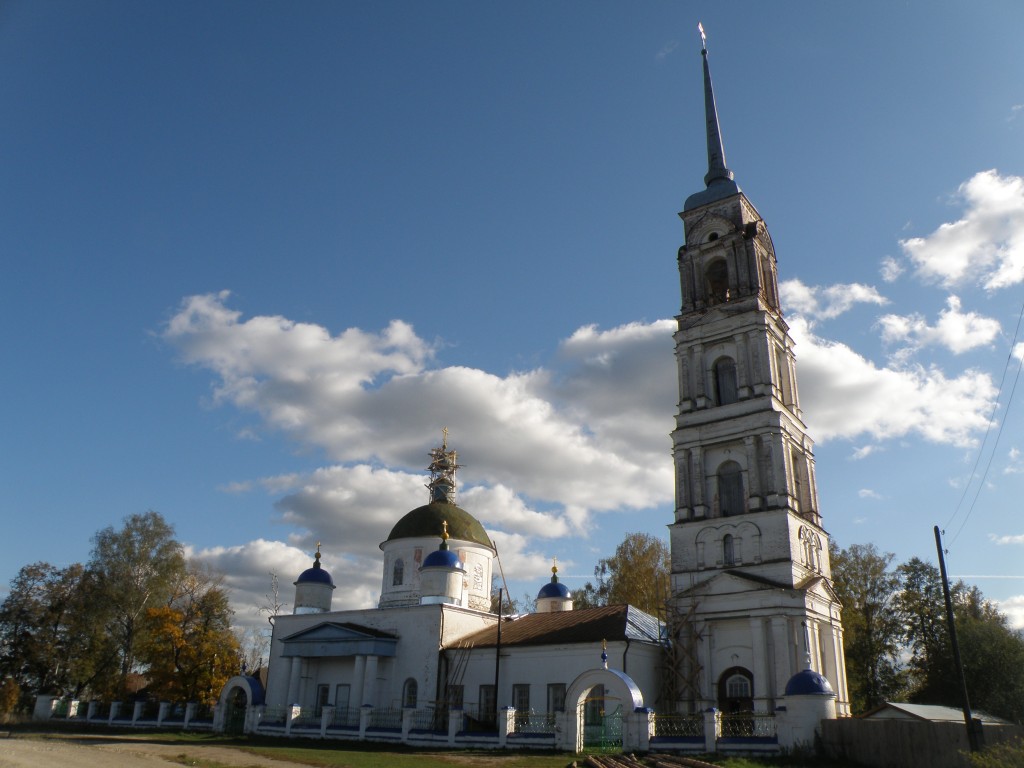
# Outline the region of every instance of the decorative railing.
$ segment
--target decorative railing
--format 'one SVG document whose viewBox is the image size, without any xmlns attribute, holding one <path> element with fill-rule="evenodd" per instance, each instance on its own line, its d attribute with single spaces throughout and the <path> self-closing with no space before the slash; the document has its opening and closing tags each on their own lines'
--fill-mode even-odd
<svg viewBox="0 0 1024 768">
<path fill-rule="evenodd" d="M 336 707 L 327 728 L 351 728 L 358 729 L 360 724 L 360 709 L 346 706 L 344 707 Z"/>
<path fill-rule="evenodd" d="M 734 714 L 722 714 L 721 719 L 721 738 L 776 738 L 776 722 L 774 713 L 758 712 L 746 712 Z"/>
<path fill-rule="evenodd" d="M 195 708 L 192 716 L 190 719 L 190 724 L 195 723 L 212 723 L 214 718 L 214 707 L 208 704 L 198 704 Z"/>
<path fill-rule="evenodd" d="M 163 720 L 163 723 L 184 722 L 186 707 L 184 703 L 172 703 L 168 708 Z"/>
<path fill-rule="evenodd" d="M 106 720 L 109 718 L 111 710 L 111 702 L 99 702 L 94 709 L 92 719 L 97 720 Z"/>
<path fill-rule="evenodd" d="M 320 728 L 322 719 L 320 715 L 316 713 L 315 709 L 311 707 L 304 707 L 300 709 L 299 714 L 292 719 L 292 728 Z"/>
<path fill-rule="evenodd" d="M 678 738 L 698 738 L 704 736 L 704 715 L 699 713 L 679 715 L 666 715 L 656 714 L 654 718 L 655 732 L 655 737 Z"/>
<path fill-rule="evenodd" d="M 524 734 L 553 734 L 555 731 L 555 713 L 546 713 L 540 714 L 532 712 L 520 712 L 516 711 L 514 718 L 515 733 Z"/>
<path fill-rule="evenodd" d="M 444 712 L 431 708 L 414 710 L 411 715 L 411 730 L 424 731 L 445 732 L 448 728 L 447 718 Z"/>
<path fill-rule="evenodd" d="M 370 715 L 368 727 L 378 729 L 401 730 L 402 724 L 403 710 L 400 708 L 374 708 Z"/>
<path fill-rule="evenodd" d="M 291 707 L 266 707 L 260 719 L 260 726 L 284 727 L 290 714 Z"/>
<path fill-rule="evenodd" d="M 472 705 L 464 708 L 463 729 L 465 732 L 484 733 L 496 732 L 498 730 L 497 719 L 497 713 L 493 707 L 489 707 L 485 709 L 481 709 L 477 706 Z"/>
<path fill-rule="evenodd" d="M 160 702 L 146 702 L 141 709 L 141 711 L 138 719 L 145 721 L 155 721 L 158 719 L 160 710 Z"/>
</svg>

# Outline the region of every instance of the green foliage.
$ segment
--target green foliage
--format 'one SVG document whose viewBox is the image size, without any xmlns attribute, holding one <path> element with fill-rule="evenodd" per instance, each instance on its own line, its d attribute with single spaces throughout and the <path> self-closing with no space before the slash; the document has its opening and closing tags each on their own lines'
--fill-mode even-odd
<svg viewBox="0 0 1024 768">
<path fill-rule="evenodd" d="M 126 697 L 129 674 L 136 670 L 136 648 L 146 610 L 166 602 L 176 582 L 185 571 L 185 561 L 180 543 L 174 539 L 174 529 L 155 511 L 128 516 L 120 531 L 108 526 L 93 537 L 94 546 L 88 566 L 96 581 L 98 618 L 115 645 L 120 670 L 116 680 L 117 691 L 109 691 L 121 697 Z"/>
<path fill-rule="evenodd" d="M 11 714 L 16 710 L 20 696 L 21 689 L 16 680 L 12 677 L 5 677 L 0 682 L 0 716 L 7 716 Z"/>
<path fill-rule="evenodd" d="M 1018 740 L 1013 740 L 987 747 L 980 752 L 968 754 L 968 758 L 972 768 L 1024 768 L 1024 741 Z"/>
<path fill-rule="evenodd" d="M 670 554 L 668 546 L 663 540 L 645 533 L 628 533 L 611 558 L 602 558 L 594 570 L 595 582 L 588 582 L 574 594 L 574 608 L 583 608 L 607 605 L 629 604 L 664 619 L 666 602 L 670 595 Z"/>
<path fill-rule="evenodd" d="M 896 571 L 890 567 L 895 556 L 891 553 L 880 553 L 873 544 L 855 545 L 843 550 L 831 545 L 830 556 L 834 587 L 844 608 L 843 615 L 844 644 L 851 705 L 855 712 L 862 712 L 890 700 L 898 699 L 904 691 L 906 679 L 900 660 L 903 624 L 899 615 L 893 608 L 900 591 L 900 580 Z"/>
<path fill-rule="evenodd" d="M 962 706 L 961 679 L 954 663 L 945 611 L 941 576 L 938 568 L 915 557 L 892 570 L 893 555 L 879 552 L 872 546 L 855 545 L 846 550 L 831 551 L 834 585 L 843 605 L 844 642 L 850 694 L 855 713 L 887 700 L 906 699 L 916 703 L 937 704 L 958 708 Z M 1024 720 L 1024 638 L 1009 626 L 1008 620 L 978 589 L 958 581 L 949 587 L 968 694 L 973 709 L 1014 721 Z"/>
<path fill-rule="evenodd" d="M 231 629 L 230 621 L 232 614 L 227 593 L 220 580 L 205 570 L 190 567 L 175 583 L 165 604 L 147 609 L 139 642 L 139 661 L 146 667 L 150 693 L 163 700 L 176 701 L 197 701 L 213 704 L 228 679 L 237 672 L 238 642 Z"/>
<path fill-rule="evenodd" d="M 125 698 L 130 678 L 151 679 L 155 692 L 176 700 L 208 700 L 237 668 L 238 644 L 230 628 L 231 612 L 226 591 L 212 575 L 187 568 L 180 543 L 174 539 L 173 528 L 155 511 L 126 518 L 121 529 L 105 528 L 96 534 L 89 564 L 58 568 L 43 562 L 22 567 L 0 607 L 0 674 L 26 696 L 45 693 Z"/>
</svg>

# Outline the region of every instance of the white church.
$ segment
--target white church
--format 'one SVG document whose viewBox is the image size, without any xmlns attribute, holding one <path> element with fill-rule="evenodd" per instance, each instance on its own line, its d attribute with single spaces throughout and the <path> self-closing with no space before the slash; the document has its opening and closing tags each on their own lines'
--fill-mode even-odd
<svg viewBox="0 0 1024 768">
<path fill-rule="evenodd" d="M 222 693 L 216 725 L 223 729 L 310 736 L 475 747 L 537 746 L 578 751 L 595 744 L 621 745 L 625 750 L 774 751 L 812 741 L 821 719 L 850 715 L 839 603 L 831 585 L 827 534 L 818 508 L 813 453 L 799 405 L 794 346 L 780 308 L 774 247 L 765 223 L 727 169 L 705 46 L 702 51 L 708 161 L 705 188 L 686 199 L 683 209 L 684 243 L 678 253 L 682 301 L 675 338 L 680 403 L 672 436 L 676 476 L 675 514 L 670 527 L 672 595 L 665 623 L 627 604 L 573 611 L 572 595 L 554 572 L 538 591 L 535 614 L 503 618 L 492 612 L 491 587 L 495 548 L 480 521 L 456 504 L 457 453 L 444 442 L 430 453 L 429 502 L 399 517 L 382 543 L 383 567 L 379 605 L 364 610 L 332 610 L 333 582 L 317 551 L 313 565 L 295 580 L 294 614 L 276 616 L 265 686 L 245 674 L 232 679 Z"/>
</svg>

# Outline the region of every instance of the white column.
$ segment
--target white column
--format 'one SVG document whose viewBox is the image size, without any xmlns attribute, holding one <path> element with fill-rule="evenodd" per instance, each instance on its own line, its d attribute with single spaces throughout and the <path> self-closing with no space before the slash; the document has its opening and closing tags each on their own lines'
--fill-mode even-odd
<svg viewBox="0 0 1024 768">
<path fill-rule="evenodd" d="M 302 659 L 298 656 L 292 657 L 288 683 L 288 700 L 284 703 L 286 706 L 296 704 L 298 700 L 299 692 L 299 687 L 301 680 L 301 665 Z"/>
<path fill-rule="evenodd" d="M 377 675 L 378 657 L 374 655 L 367 655 L 363 692 L 364 703 L 376 706 L 376 681 Z"/>
<path fill-rule="evenodd" d="M 757 705 L 757 698 L 768 697 L 771 686 L 768 685 L 767 672 L 768 667 L 763 624 L 761 618 L 750 618 L 750 625 L 752 641 L 753 686 L 752 695 L 755 701 L 755 710 Z"/>
<path fill-rule="evenodd" d="M 355 658 L 355 665 L 351 689 L 350 690 L 350 702 L 349 706 L 353 709 L 357 709 L 366 703 L 363 698 L 363 691 L 365 676 L 365 663 L 366 659 L 365 655 L 357 655 Z"/>
<path fill-rule="evenodd" d="M 785 617 L 772 617 L 771 622 L 771 630 L 773 634 L 773 643 L 775 650 L 775 688 L 779 696 L 784 694 L 786 684 L 793 673 L 792 666 L 790 649 L 790 641 L 787 630 L 787 621 Z"/>
</svg>

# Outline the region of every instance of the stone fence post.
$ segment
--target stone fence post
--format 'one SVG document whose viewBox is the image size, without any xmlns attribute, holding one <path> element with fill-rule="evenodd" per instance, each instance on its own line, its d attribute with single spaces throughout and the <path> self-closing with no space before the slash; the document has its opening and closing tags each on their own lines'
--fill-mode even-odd
<svg viewBox="0 0 1024 768">
<path fill-rule="evenodd" d="M 321 717 L 320 732 L 321 738 L 325 738 L 327 730 L 333 721 L 336 708 L 334 705 L 326 705 L 322 707 Z"/>
<path fill-rule="evenodd" d="M 363 704 L 360 709 L 359 732 L 359 740 L 366 740 L 366 733 L 370 723 L 373 710 L 373 706 L 369 704 Z"/>
<path fill-rule="evenodd" d="M 704 728 L 705 752 L 709 754 L 713 754 L 717 752 L 717 742 L 721 734 L 721 712 L 713 707 L 704 712 Z"/>
</svg>

